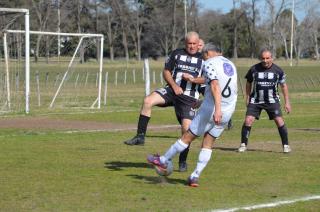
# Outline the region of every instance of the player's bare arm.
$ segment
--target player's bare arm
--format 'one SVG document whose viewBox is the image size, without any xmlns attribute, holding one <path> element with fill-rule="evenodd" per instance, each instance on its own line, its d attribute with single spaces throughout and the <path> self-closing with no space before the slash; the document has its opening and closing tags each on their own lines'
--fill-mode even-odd
<svg viewBox="0 0 320 212">
<path fill-rule="evenodd" d="M 183 89 L 179 86 L 178 86 L 174 80 L 170 71 L 166 69 L 163 71 L 163 75 L 165 80 L 168 84 L 173 90 L 176 95 L 180 95 L 183 94 Z"/>
<path fill-rule="evenodd" d="M 252 88 L 252 83 L 251 83 L 247 81 L 246 84 L 246 92 L 245 99 L 246 97 L 245 101 L 246 99 L 246 105 L 250 104 L 249 103 L 251 90 Z"/>
<path fill-rule="evenodd" d="M 205 81 L 204 77 L 194 77 L 190 74 L 186 73 L 185 72 L 182 76 L 183 79 L 191 82 L 197 84 L 204 84 L 205 82 Z"/>
<path fill-rule="evenodd" d="M 221 105 L 221 91 L 219 85 L 218 80 L 213 80 L 210 82 L 211 88 L 211 92 L 214 98 L 215 110 L 213 119 L 216 124 L 220 124 L 222 118 Z"/>
<path fill-rule="evenodd" d="M 285 103 L 284 108 L 287 113 L 290 113 L 291 111 L 291 105 L 289 100 L 289 96 L 288 87 L 286 83 L 280 85 L 284 98 Z"/>
</svg>

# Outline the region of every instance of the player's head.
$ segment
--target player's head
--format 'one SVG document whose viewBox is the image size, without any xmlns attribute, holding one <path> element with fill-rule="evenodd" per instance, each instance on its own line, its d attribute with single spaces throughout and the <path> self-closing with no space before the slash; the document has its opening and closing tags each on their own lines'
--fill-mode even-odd
<svg viewBox="0 0 320 212">
<path fill-rule="evenodd" d="M 220 47 L 216 45 L 211 43 L 207 43 L 202 50 L 203 59 L 206 60 L 213 57 L 218 56 L 222 54 L 221 51 Z"/>
<path fill-rule="evenodd" d="M 198 52 L 199 42 L 199 36 L 197 32 L 191 31 L 190 33 L 189 31 L 185 37 L 185 45 L 186 51 L 190 54 L 194 54 Z"/>
<path fill-rule="evenodd" d="M 268 49 L 265 48 L 260 51 L 259 58 L 263 67 L 266 68 L 270 68 L 272 66 L 273 62 L 272 52 Z"/>
<path fill-rule="evenodd" d="M 198 51 L 201 52 L 202 52 L 202 50 L 205 44 L 204 41 L 205 40 L 199 39 Z"/>
</svg>

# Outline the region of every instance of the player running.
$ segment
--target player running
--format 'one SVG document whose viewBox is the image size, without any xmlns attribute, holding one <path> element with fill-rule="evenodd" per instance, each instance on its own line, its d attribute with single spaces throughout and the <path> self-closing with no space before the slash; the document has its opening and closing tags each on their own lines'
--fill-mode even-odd
<svg viewBox="0 0 320 212">
<path fill-rule="evenodd" d="M 211 158 L 213 143 L 223 132 L 235 109 L 237 98 L 237 71 L 235 65 L 228 59 L 222 56 L 220 48 L 208 42 L 202 51 L 204 60 L 206 60 L 203 66 L 203 70 L 207 86 L 205 91 L 203 103 L 202 103 L 196 116 L 192 121 L 188 131 L 183 134 L 181 138 L 176 141 L 167 151 L 163 156 L 155 155 L 149 155 L 147 158 L 148 162 L 160 169 L 166 169 L 167 163 L 170 160 L 178 153 L 184 151 L 196 137 L 204 135 L 202 143 L 202 148 L 200 152 L 196 168 L 189 177 L 187 182 L 189 186 L 196 187 L 198 186 L 198 180 L 201 173 Z"/>
</svg>

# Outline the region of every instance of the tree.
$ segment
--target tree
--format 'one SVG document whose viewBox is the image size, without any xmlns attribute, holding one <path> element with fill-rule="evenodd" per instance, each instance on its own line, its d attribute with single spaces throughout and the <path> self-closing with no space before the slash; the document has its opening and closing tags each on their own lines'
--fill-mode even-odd
<svg viewBox="0 0 320 212">
<path fill-rule="evenodd" d="M 309 9 L 308 14 L 305 19 L 304 22 L 304 23 L 307 27 L 307 33 L 311 39 L 312 46 L 314 54 L 315 59 L 318 60 L 320 59 L 319 51 L 319 47 L 320 29 L 320 12 L 319 12 L 313 7 Z"/>
<path fill-rule="evenodd" d="M 236 6 L 236 0 L 233 0 L 233 20 L 234 24 L 233 33 L 233 58 L 238 58 L 237 47 L 238 49 L 237 44 L 238 46 L 237 42 L 237 40 L 238 34 L 237 36 L 238 26 L 238 20 Z"/>
<path fill-rule="evenodd" d="M 250 0 L 249 3 L 245 2 L 243 2 L 241 3 L 241 7 L 246 11 L 246 15 L 248 18 L 247 26 L 248 28 L 250 44 L 250 54 L 251 58 L 252 58 L 256 57 L 257 53 L 257 36 L 256 23 L 258 16 L 259 13 L 257 9 L 257 4 L 259 0 Z"/>
<path fill-rule="evenodd" d="M 33 11 L 35 11 L 37 17 L 36 21 L 37 20 L 38 31 L 46 31 L 47 27 L 47 24 L 52 11 L 52 7 L 51 3 L 53 2 L 49 2 L 44 0 L 40 0 L 36 1 L 37 0 L 32 0 L 31 3 L 32 3 Z M 43 36 L 44 35 L 39 34 L 37 37 L 35 52 L 34 56 L 35 62 L 37 62 L 39 57 L 40 43 Z M 48 45 L 49 40 L 47 36 L 46 41 L 46 50 L 46 55 L 49 56 L 48 49 L 49 43 Z"/>
<path fill-rule="evenodd" d="M 284 8 L 285 2 L 285 0 L 281 0 L 278 9 L 276 9 L 276 5 L 274 0 L 266 0 L 266 3 L 269 10 L 271 21 L 270 25 L 270 29 L 271 33 L 269 37 L 269 45 L 271 49 L 273 56 L 276 57 L 276 43 L 277 37 L 276 28 L 277 22 L 278 24 L 279 17 Z"/>
<path fill-rule="evenodd" d="M 283 43 L 285 56 L 286 59 L 289 59 L 288 47 L 287 43 L 289 40 L 291 33 L 291 23 L 292 11 L 288 9 L 284 9 L 279 16 L 279 20 L 276 26 L 276 30 L 278 33 L 278 35 Z M 294 25 L 298 24 L 297 23 L 297 19 L 295 17 L 294 19 Z"/>
</svg>

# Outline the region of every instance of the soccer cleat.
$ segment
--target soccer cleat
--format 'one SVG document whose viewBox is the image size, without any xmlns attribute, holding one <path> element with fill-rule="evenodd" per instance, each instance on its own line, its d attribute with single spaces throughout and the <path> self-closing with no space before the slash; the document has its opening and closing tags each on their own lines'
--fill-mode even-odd
<svg viewBox="0 0 320 212">
<path fill-rule="evenodd" d="M 241 143 L 240 147 L 238 148 L 238 152 L 244 152 L 248 149 L 247 148 L 245 143 Z"/>
<path fill-rule="evenodd" d="M 161 157 L 157 154 L 153 155 L 148 155 L 147 157 L 147 161 L 158 168 L 159 169 L 165 171 L 167 167 L 167 165 L 163 163 L 161 163 L 160 158 Z"/>
<path fill-rule="evenodd" d="M 194 178 L 190 178 L 192 177 L 190 176 L 187 181 L 187 184 L 192 187 L 198 187 L 199 185 L 198 180 L 199 182 L 199 178 L 195 177 Z"/>
<path fill-rule="evenodd" d="M 283 153 L 290 153 L 291 151 L 291 149 L 289 145 L 283 145 Z"/>
<path fill-rule="evenodd" d="M 125 141 L 124 140 L 124 144 L 131 145 L 144 145 L 145 139 L 145 138 L 144 134 L 137 134 L 136 136 L 129 140 Z"/>
<path fill-rule="evenodd" d="M 187 170 L 187 164 L 184 160 L 184 162 L 179 162 L 179 172 L 186 172 Z"/>
</svg>

